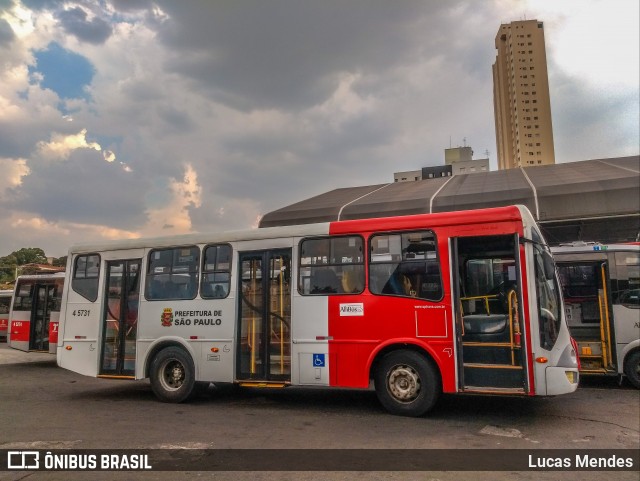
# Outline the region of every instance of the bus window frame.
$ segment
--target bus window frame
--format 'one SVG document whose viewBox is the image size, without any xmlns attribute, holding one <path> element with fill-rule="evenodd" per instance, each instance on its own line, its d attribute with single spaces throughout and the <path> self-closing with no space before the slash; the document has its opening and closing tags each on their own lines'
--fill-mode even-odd
<svg viewBox="0 0 640 481">
<path fill-rule="evenodd" d="M 224 299 L 228 298 L 231 292 L 232 280 L 233 257 L 234 253 L 233 247 L 230 243 L 221 243 L 213 243 L 204 245 L 201 251 L 201 272 L 199 290 L 200 298 L 209 300 Z M 221 273 L 227 273 L 228 275 L 226 294 L 222 297 L 203 295 L 204 289 L 205 277 L 209 274 L 218 274 Z M 217 247 L 226 246 L 230 249 L 229 262 L 229 266 L 227 270 L 218 269 L 218 251 L 216 251 L 216 257 L 214 269 L 210 270 L 206 270 L 206 253 L 209 248 L 213 247 Z M 222 284 L 222 282 L 215 281 L 210 284 Z"/>
<path fill-rule="evenodd" d="M 149 251 L 146 257 L 146 265 L 144 285 L 144 299 L 149 302 L 164 301 L 174 301 L 193 300 L 199 295 L 199 287 L 200 281 L 199 277 L 200 271 L 200 262 L 202 255 L 202 251 L 199 245 L 195 244 L 177 246 L 154 248 Z M 181 249 L 195 249 L 198 257 L 193 264 L 195 267 L 195 271 L 187 271 L 185 274 L 190 277 L 195 276 L 194 283 L 195 288 L 191 297 L 150 297 L 150 283 L 154 278 L 162 275 L 169 276 L 170 284 L 173 285 L 172 276 L 180 274 L 173 271 L 175 259 L 175 252 Z M 158 274 L 151 272 L 152 266 L 152 261 L 151 257 L 155 252 L 172 251 L 172 258 L 169 272 L 158 273 Z"/>
<path fill-rule="evenodd" d="M 73 262 L 73 268 L 71 278 L 71 286 L 74 292 L 91 302 L 95 302 L 99 296 L 99 287 L 101 268 L 101 257 L 99 253 L 93 252 L 94 253 L 80 254 L 76 255 Z M 94 295 L 90 297 L 86 295 L 77 288 L 75 281 L 80 280 L 95 280 L 95 286 L 91 286 L 95 291 Z M 89 263 L 87 262 L 90 257 L 97 257 L 98 260 L 97 265 L 97 271 L 95 275 L 89 276 L 88 269 Z M 77 277 L 78 269 L 78 263 L 81 258 L 85 258 L 84 273 L 84 277 Z"/>
<path fill-rule="evenodd" d="M 429 302 L 438 303 L 443 301 L 445 296 L 445 287 L 442 271 L 442 264 L 439 253 L 438 244 L 438 237 L 434 229 L 412 229 L 411 230 L 393 231 L 385 231 L 375 232 L 369 235 L 368 240 L 367 271 L 367 285 L 370 293 L 375 296 L 386 297 L 398 297 L 424 301 Z M 393 293 L 373 292 L 371 288 L 372 265 L 388 264 L 392 261 L 372 262 L 372 254 L 373 238 L 377 236 L 392 235 L 397 235 L 402 236 L 406 234 L 420 234 L 426 232 L 431 233 L 434 243 L 435 261 L 437 265 L 437 269 L 440 286 L 440 297 L 435 299 L 430 299 L 416 296 Z M 397 264 L 407 263 L 411 263 L 412 261 L 401 259 Z M 433 259 L 430 259 L 419 260 L 422 261 L 429 261 Z"/>
<path fill-rule="evenodd" d="M 366 260 L 365 251 L 367 248 L 366 240 L 362 234 L 342 234 L 340 235 L 310 236 L 301 238 L 297 247 L 297 263 L 298 269 L 296 282 L 299 295 L 306 297 L 330 296 L 343 295 L 361 295 L 366 289 L 367 274 L 366 271 Z M 361 253 L 362 261 L 359 263 L 338 263 L 316 264 L 302 264 L 302 246 L 305 241 L 326 240 L 330 242 L 336 239 L 345 239 L 347 238 L 358 238 L 361 242 Z M 336 292 L 311 292 L 305 293 L 302 284 L 302 275 L 303 269 L 326 268 L 330 269 L 337 277 L 337 272 L 331 268 L 336 267 L 344 268 L 346 266 L 361 267 L 362 271 L 362 286 L 359 291 L 349 292 L 344 292 L 343 288 Z M 340 278 L 340 285 L 342 285 L 342 278 Z M 314 277 L 310 274 L 309 278 Z M 342 270 L 339 273 L 344 274 Z"/>
</svg>

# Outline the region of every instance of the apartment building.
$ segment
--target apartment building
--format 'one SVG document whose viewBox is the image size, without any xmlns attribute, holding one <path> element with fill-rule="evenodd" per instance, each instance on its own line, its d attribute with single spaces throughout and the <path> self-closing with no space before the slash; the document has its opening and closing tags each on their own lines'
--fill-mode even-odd
<svg viewBox="0 0 640 481">
<path fill-rule="evenodd" d="M 497 54 L 493 69 L 494 91 L 494 106 L 498 168 L 503 169 L 541 165 L 555 164 L 555 158 L 543 23 L 536 20 L 523 20 L 501 25 L 495 39 Z"/>
</svg>

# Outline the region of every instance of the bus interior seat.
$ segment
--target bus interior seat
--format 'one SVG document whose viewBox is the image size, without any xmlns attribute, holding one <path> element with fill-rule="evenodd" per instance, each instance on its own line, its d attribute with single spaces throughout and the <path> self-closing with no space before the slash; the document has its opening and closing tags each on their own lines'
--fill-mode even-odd
<svg viewBox="0 0 640 481">
<path fill-rule="evenodd" d="M 341 282 L 333 269 L 326 267 L 320 267 L 313 270 L 311 278 L 311 294 L 330 293 L 338 293 L 341 287 Z"/>
<path fill-rule="evenodd" d="M 342 273 L 342 277 L 341 281 L 342 287 L 344 293 L 358 293 L 364 289 L 362 276 L 357 272 L 352 270 L 347 270 Z"/>
<path fill-rule="evenodd" d="M 465 335 L 470 334 L 495 334 L 502 333 L 506 330 L 508 318 L 508 316 L 504 314 L 473 314 L 463 316 Z"/>
<path fill-rule="evenodd" d="M 406 295 L 410 295 L 411 289 L 411 281 L 406 275 L 395 272 L 391 276 L 383 288 L 381 292 L 387 294 Z"/>
</svg>

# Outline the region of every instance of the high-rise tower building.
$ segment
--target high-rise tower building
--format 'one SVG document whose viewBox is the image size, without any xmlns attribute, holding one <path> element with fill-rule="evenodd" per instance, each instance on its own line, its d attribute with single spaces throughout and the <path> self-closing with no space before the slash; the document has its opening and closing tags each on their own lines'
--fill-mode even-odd
<svg viewBox="0 0 640 481">
<path fill-rule="evenodd" d="M 526 20 L 502 24 L 496 36 L 495 45 L 498 52 L 493 67 L 495 127 L 499 169 L 504 169 L 537 165 L 555 164 L 555 159 L 547 69 L 543 23 L 536 20 Z"/>
</svg>

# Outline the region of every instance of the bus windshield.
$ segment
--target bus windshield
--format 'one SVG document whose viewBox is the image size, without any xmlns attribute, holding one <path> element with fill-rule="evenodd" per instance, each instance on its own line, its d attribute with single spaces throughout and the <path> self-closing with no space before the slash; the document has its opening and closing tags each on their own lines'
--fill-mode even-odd
<svg viewBox="0 0 640 481">
<path fill-rule="evenodd" d="M 540 334 L 540 344 L 544 349 L 551 350 L 556 342 L 560 330 L 561 316 L 561 304 L 560 291 L 554 263 L 549 248 L 545 245 L 543 240 L 539 233 L 534 229 L 532 232 L 532 236 L 534 251 L 535 275 Z"/>
</svg>

